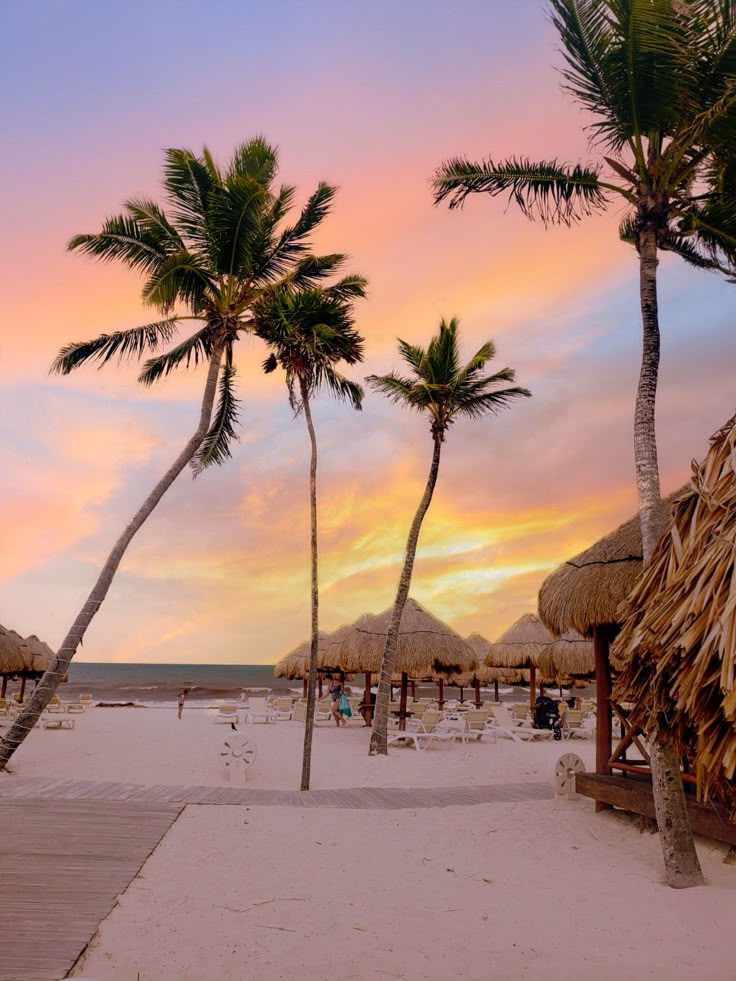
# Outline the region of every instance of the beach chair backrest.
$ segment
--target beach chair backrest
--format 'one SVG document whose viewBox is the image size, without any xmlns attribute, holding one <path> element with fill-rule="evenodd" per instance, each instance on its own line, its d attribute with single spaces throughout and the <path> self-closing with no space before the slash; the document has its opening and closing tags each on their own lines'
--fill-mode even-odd
<svg viewBox="0 0 736 981">
<path fill-rule="evenodd" d="M 527 704 L 513 704 L 511 707 L 511 711 L 513 718 L 518 719 L 524 720 L 527 716 L 529 710 Z"/>
<path fill-rule="evenodd" d="M 565 724 L 570 728 L 575 728 L 580 727 L 583 717 L 583 712 L 579 710 L 568 710 L 565 717 Z"/>
<path fill-rule="evenodd" d="M 219 708 L 220 713 L 225 714 L 235 714 L 237 711 L 236 704 L 226 703 Z"/>
<path fill-rule="evenodd" d="M 477 730 L 484 729 L 488 716 L 487 710 L 483 709 L 468 709 L 466 716 L 466 722 L 468 729 Z"/>
<path fill-rule="evenodd" d="M 305 702 L 299 701 L 294 706 L 292 719 L 294 720 L 292 721 L 303 722 L 306 720 L 306 709 L 307 707 Z"/>
<path fill-rule="evenodd" d="M 443 713 L 438 710 L 430 708 L 424 711 L 422 718 L 422 727 L 426 732 L 430 732 L 434 730 L 443 717 Z"/>
<path fill-rule="evenodd" d="M 495 720 L 502 726 L 509 728 L 514 728 L 514 718 L 507 706 L 494 704 L 490 709 L 490 711 Z"/>
<path fill-rule="evenodd" d="M 55 694 L 51 696 L 51 698 L 48 704 L 57 705 L 60 703 L 59 696 Z M 0 700 L 4 705 L 5 701 L 3 698 L 2 700 Z"/>
<path fill-rule="evenodd" d="M 276 701 L 276 710 L 284 712 L 290 712 L 292 707 L 292 703 L 291 699 L 288 695 L 287 697 L 279 697 Z"/>
</svg>

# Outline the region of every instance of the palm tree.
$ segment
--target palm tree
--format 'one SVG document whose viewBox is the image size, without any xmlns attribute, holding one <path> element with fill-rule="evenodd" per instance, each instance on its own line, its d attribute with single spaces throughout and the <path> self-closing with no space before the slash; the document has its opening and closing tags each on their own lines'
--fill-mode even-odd
<svg viewBox="0 0 736 981">
<path fill-rule="evenodd" d="M 390 687 L 398 645 L 400 623 L 409 591 L 420 530 L 433 496 L 439 470 L 441 449 L 449 429 L 459 417 L 478 419 L 497 413 L 518 398 L 531 396 L 529 391 L 519 387 L 498 387 L 503 383 L 514 383 L 515 371 L 506 367 L 493 374 L 484 374 L 485 365 L 495 357 L 495 345 L 487 341 L 465 365 L 460 362 L 458 320 L 454 318 L 448 322 L 442 319 L 438 332 L 430 341 L 427 350 L 399 339 L 399 352 L 410 374 L 402 376 L 393 372 L 383 376 L 370 375 L 366 380 L 377 391 L 385 395 L 393 402 L 421 413 L 428 418 L 433 446 L 432 461 L 424 493 L 411 525 L 383 656 L 369 751 L 370 755 L 388 755 L 387 726 Z"/>
<path fill-rule="evenodd" d="M 311 398 L 324 389 L 360 411 L 364 392 L 362 388 L 339 373 L 335 366 L 342 361 L 351 366 L 363 360 L 363 339 L 354 326 L 351 300 L 365 295 L 366 280 L 358 276 L 350 276 L 329 288 L 295 291 L 288 288 L 281 291 L 276 299 L 270 298 L 263 311 L 256 313 L 257 333 L 273 350 L 263 365 L 268 373 L 280 367 L 284 370 L 290 403 L 296 414 L 304 413 L 311 445 L 310 479 L 311 553 L 311 637 L 301 790 L 308 790 L 310 785 L 311 753 L 316 698 L 319 632 L 318 613 L 319 599 L 318 578 L 317 469 L 317 440 L 311 412 Z"/>
<path fill-rule="evenodd" d="M 591 127 L 593 144 L 602 150 L 598 163 L 569 166 L 556 160 L 536 162 L 520 157 L 474 163 L 462 158 L 451 159 L 437 170 L 433 182 L 436 202 L 448 199 L 451 208 L 460 206 L 470 193 L 508 194 L 526 216 L 543 222 L 570 224 L 619 200 L 625 206 L 620 236 L 636 248 L 639 258 L 643 350 L 634 419 L 634 452 L 644 559 L 649 560 L 666 523 L 661 501 L 655 426 L 655 408 L 660 348 L 656 275 L 659 250 L 673 252 L 695 267 L 732 274 L 736 260 L 736 89 L 733 79 L 736 56 L 736 5 L 721 0 L 550 0 L 552 19 L 562 42 L 564 89 L 596 119 Z M 661 731 L 653 734 L 652 771 L 657 820 L 670 886 L 696 885 L 703 881 L 688 822 L 678 758 Z"/>
<path fill-rule="evenodd" d="M 336 190 L 322 182 L 290 225 L 285 221 L 297 193 L 291 185 L 274 186 L 278 169 L 278 152 L 260 136 L 238 147 L 226 169 L 221 170 L 206 147 L 199 158 L 187 149 L 166 150 L 163 184 L 167 210 L 152 200 L 137 198 L 126 201 L 123 213 L 106 220 L 100 233 L 75 236 L 68 248 L 105 261 L 117 261 L 144 275 L 143 302 L 157 309 L 162 320 L 64 347 L 54 362 L 51 370 L 65 375 L 87 362 L 102 364 L 150 355 L 138 379 L 147 386 L 183 366 L 208 365 L 198 425 L 179 455 L 142 504 L 113 547 L 90 594 L 27 705 L 0 743 L 0 769 L 4 768 L 54 694 L 106 594 L 128 545 L 179 474 L 191 462 L 195 476 L 211 465 L 223 463 L 230 455 L 238 419 L 234 346 L 239 337 L 253 330 L 254 304 L 264 307 L 267 297 L 288 285 L 293 290 L 312 288 L 341 265 L 343 255 L 312 256 L 309 237 L 328 213 Z M 164 353 L 160 353 L 187 321 L 195 322 L 197 329 Z"/>
</svg>

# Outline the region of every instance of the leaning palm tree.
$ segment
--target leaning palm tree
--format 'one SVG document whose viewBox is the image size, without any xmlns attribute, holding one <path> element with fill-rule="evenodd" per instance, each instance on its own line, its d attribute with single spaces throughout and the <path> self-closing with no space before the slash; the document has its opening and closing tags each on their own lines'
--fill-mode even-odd
<svg viewBox="0 0 736 981">
<path fill-rule="evenodd" d="M 439 470 L 441 450 L 449 428 L 461 417 L 480 419 L 497 413 L 518 398 L 531 396 L 529 391 L 519 387 L 498 387 L 515 381 L 515 371 L 507 367 L 493 374 L 484 374 L 485 365 L 495 356 L 495 345 L 488 340 L 464 366 L 460 361 L 458 320 L 454 318 L 448 322 L 441 320 L 438 332 L 430 341 L 427 350 L 399 339 L 399 351 L 410 374 L 403 376 L 394 372 L 383 376 L 371 375 L 366 379 L 373 389 L 385 395 L 393 402 L 421 413 L 428 418 L 433 447 L 432 461 L 424 493 L 411 525 L 383 655 L 369 751 L 370 755 L 388 755 L 387 726 L 391 682 L 398 645 L 401 618 L 409 592 L 420 530 L 433 496 Z"/>
<path fill-rule="evenodd" d="M 226 169 L 221 170 L 206 147 L 199 158 L 184 148 L 166 150 L 163 186 L 166 206 L 139 197 L 126 202 L 123 213 L 106 220 L 100 233 L 75 236 L 68 247 L 104 261 L 118 261 L 145 276 L 142 301 L 158 310 L 161 319 L 140 327 L 108 334 L 62 348 L 51 369 L 64 375 L 86 363 L 106 364 L 151 354 L 138 379 L 147 386 L 183 366 L 207 365 L 198 425 L 179 455 L 142 504 L 113 547 L 90 594 L 28 704 L 0 743 L 0 770 L 5 766 L 53 695 L 106 595 L 128 545 L 179 474 L 191 462 L 195 475 L 228 459 L 236 432 L 239 402 L 235 394 L 235 345 L 240 336 L 253 330 L 253 306 L 287 285 L 294 290 L 315 286 L 338 267 L 344 258 L 339 255 L 316 257 L 310 253 L 310 235 L 328 214 L 335 188 L 321 183 L 292 223 L 285 222 L 296 193 L 289 185 L 275 186 L 279 154 L 263 138 L 256 138 L 238 147 Z M 178 329 L 191 321 L 197 328 L 163 354 L 160 349 L 173 342 Z"/>
<path fill-rule="evenodd" d="M 311 399 L 323 389 L 341 400 L 348 401 L 357 411 L 362 407 L 363 389 L 339 373 L 335 367 L 342 361 L 351 366 L 363 360 L 363 339 L 354 326 L 351 298 L 365 296 L 366 281 L 360 276 L 349 276 L 330 288 L 295 291 L 288 288 L 281 290 L 277 298 L 269 298 L 263 310 L 256 313 L 257 333 L 273 350 L 264 363 L 264 370 L 269 373 L 280 367 L 284 370 L 290 404 L 297 415 L 304 412 L 311 445 L 310 478 L 311 554 L 311 636 L 301 790 L 308 790 L 310 785 L 311 753 L 316 697 L 319 635 L 318 611 L 319 601 L 318 577 L 317 470 L 317 440 L 311 412 Z"/>
<path fill-rule="evenodd" d="M 660 351 L 656 274 L 659 250 L 674 253 L 695 267 L 732 274 L 736 263 L 736 125 L 736 4 L 721 0 L 550 0 L 552 19 L 562 42 L 564 89 L 593 116 L 592 143 L 602 151 L 599 163 L 570 166 L 556 160 L 535 162 L 522 157 L 474 162 L 459 157 L 440 166 L 433 179 L 436 202 L 448 199 L 451 208 L 462 205 L 469 193 L 508 194 L 528 218 L 566 225 L 608 207 L 614 199 L 625 206 L 620 236 L 636 248 L 639 258 L 643 352 L 634 418 L 634 453 L 644 558 L 647 562 L 666 525 L 660 491 L 655 424 L 655 407 Z M 651 760 L 656 814 L 669 884 L 680 887 L 703 882 L 689 826 L 678 758 L 662 727 L 654 733 Z"/>
</svg>

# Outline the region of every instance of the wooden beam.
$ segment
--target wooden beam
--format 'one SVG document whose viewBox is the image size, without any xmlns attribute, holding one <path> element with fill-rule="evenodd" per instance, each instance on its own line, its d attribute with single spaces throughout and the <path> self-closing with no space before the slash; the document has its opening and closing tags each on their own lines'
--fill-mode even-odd
<svg viewBox="0 0 736 981">
<path fill-rule="evenodd" d="M 534 719 L 534 712 L 536 696 L 536 665 L 532 664 L 530 666 L 530 682 L 529 701 L 531 717 Z"/>
<path fill-rule="evenodd" d="M 2 685 L 0 695 L 0 697 L 4 698 L 6 697 L 7 683 L 8 679 L 7 675 L 2 675 Z"/>
<path fill-rule="evenodd" d="M 480 695 L 480 683 L 478 678 L 476 676 L 475 681 L 475 707 L 478 709 L 482 707 L 482 703 Z"/>
<path fill-rule="evenodd" d="M 438 706 L 441 711 L 444 705 L 444 682 L 441 677 L 438 682 L 439 692 Z"/>
<path fill-rule="evenodd" d="M 406 728 L 407 697 L 408 683 L 408 676 L 406 672 L 402 672 L 401 677 L 401 687 L 399 709 L 399 729 L 403 732 Z"/>
<path fill-rule="evenodd" d="M 366 672 L 365 677 L 364 702 L 365 706 L 366 706 L 364 720 L 369 727 L 372 723 L 372 715 L 371 684 L 372 676 L 371 672 Z"/>
<path fill-rule="evenodd" d="M 23 704 L 25 694 L 26 682 L 27 680 L 25 674 L 21 679 L 21 685 L 19 698 L 19 702 Z"/>
<path fill-rule="evenodd" d="M 494 694 L 495 700 L 498 704 L 499 700 L 499 688 L 498 681 L 494 679 Z"/>
<path fill-rule="evenodd" d="M 656 818 L 651 784 L 643 780 L 627 778 L 620 776 L 583 773 L 576 776 L 576 792 L 600 802 L 652 818 Z M 736 825 L 728 819 L 728 815 L 725 809 L 717 805 L 700 803 L 687 794 L 688 815 L 693 832 L 736 846 Z"/>
</svg>

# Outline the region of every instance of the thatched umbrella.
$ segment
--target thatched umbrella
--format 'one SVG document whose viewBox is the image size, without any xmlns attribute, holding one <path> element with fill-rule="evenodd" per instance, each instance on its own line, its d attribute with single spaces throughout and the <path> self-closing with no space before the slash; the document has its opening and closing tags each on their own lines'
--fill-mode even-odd
<svg viewBox="0 0 736 981">
<path fill-rule="evenodd" d="M 311 640 L 306 640 L 300 644 L 278 661 L 274 667 L 274 677 L 292 680 L 301 679 L 304 683 L 304 697 L 306 697 L 306 690 L 309 668 L 309 660 L 311 652 Z M 327 651 L 335 634 L 320 631 L 318 635 L 318 670 L 322 672 L 333 669 L 337 670 L 336 666 L 329 661 Z M 319 697 L 322 697 L 322 674 L 319 678 Z"/>
<path fill-rule="evenodd" d="M 528 668 L 530 673 L 530 708 L 533 713 L 536 693 L 536 672 L 543 654 L 550 651 L 555 643 L 555 639 L 535 614 L 525 614 L 507 629 L 496 642 L 491 645 L 491 651 L 486 655 L 485 662 L 489 667 L 514 668 Z"/>
<path fill-rule="evenodd" d="M 24 638 L 15 631 L 0 626 L 0 675 L 2 675 L 2 683 L 0 689 L 0 697 L 5 697 L 8 679 L 12 677 L 21 677 L 20 701 L 24 698 L 26 682 L 28 678 L 39 677 L 44 673 L 54 655 L 51 649 L 34 635 Z"/>
<path fill-rule="evenodd" d="M 640 523 L 638 513 L 584 551 L 566 561 L 545 579 L 539 591 L 538 602 L 539 615 L 544 625 L 557 635 L 571 629 L 593 640 L 595 667 L 597 714 L 596 743 L 596 773 L 611 774 L 608 760 L 611 752 L 612 718 L 610 699 L 611 693 L 611 677 L 609 647 L 619 628 L 621 618 L 619 609 L 641 575 L 643 565 Z M 674 500 L 684 488 L 666 497 L 663 503 L 669 518 Z M 596 804 L 597 809 L 606 805 Z"/>
<path fill-rule="evenodd" d="M 406 696 L 408 681 L 436 680 L 440 686 L 440 700 L 442 702 L 444 681 L 477 667 L 477 658 L 463 638 L 410 597 L 405 604 L 400 625 L 395 670 L 401 677 L 400 725 L 404 728 L 406 715 Z M 329 656 L 338 662 L 343 671 L 366 674 L 366 688 L 368 692 L 370 675 L 380 671 L 392 610 L 392 607 L 377 615 L 365 614 L 353 624 L 336 632 L 329 649 Z"/>
<path fill-rule="evenodd" d="M 627 616 L 613 650 L 614 663 L 623 668 L 616 694 L 635 702 L 636 721 L 650 732 L 665 728 L 682 754 L 695 764 L 699 790 L 704 799 L 721 798 L 736 819 L 736 566 L 736 415 L 713 438 L 704 462 L 694 470 L 692 485 L 675 500 L 672 509 L 672 521 L 626 605 Z"/>
<path fill-rule="evenodd" d="M 582 678 L 591 679 L 595 674 L 595 662 L 593 645 L 590 640 L 568 631 L 540 656 L 538 664 L 540 669 L 544 675 L 572 680 L 576 678 Z"/>
<path fill-rule="evenodd" d="M 0 690 L 0 697 L 5 697 L 8 679 L 25 669 L 25 659 L 23 655 L 22 648 L 17 635 L 0 625 L 0 675 L 2 675 L 2 686 Z"/>
</svg>

